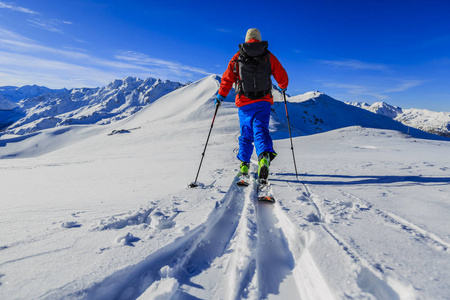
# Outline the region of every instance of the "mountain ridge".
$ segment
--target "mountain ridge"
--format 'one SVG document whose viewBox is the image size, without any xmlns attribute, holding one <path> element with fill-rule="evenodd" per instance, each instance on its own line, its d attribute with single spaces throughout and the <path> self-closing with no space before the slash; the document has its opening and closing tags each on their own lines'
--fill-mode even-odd
<svg viewBox="0 0 450 300">
<path fill-rule="evenodd" d="M 385 102 L 376 102 L 371 105 L 364 102 L 344 102 L 347 104 L 361 108 L 372 112 L 378 114 L 386 116 L 402 123 L 407 126 L 413 127 L 430 133 L 446 137 L 450 137 L 450 112 L 437 112 L 424 109 L 417 109 L 413 108 L 409 109 L 404 109 L 400 107 L 391 105 Z"/>
<path fill-rule="evenodd" d="M 53 90 L 45 87 L 34 86 L 14 87 L 0 87 L 0 107 L 8 108 L 0 112 L 0 134 L 23 135 L 50 128 L 70 125 L 89 124 L 105 125 L 131 116 L 163 96 L 186 85 L 176 82 L 152 78 L 142 79 L 129 76 L 122 79 L 117 79 L 112 81 L 104 87 L 90 88 L 81 88 Z M 426 122 L 419 122 L 418 115 L 424 116 L 423 110 L 404 110 L 398 107 L 382 102 L 373 104 L 344 102 L 335 99 L 319 91 L 312 91 L 299 95 L 287 97 L 292 111 L 291 121 L 296 132 L 303 135 L 323 132 L 347 126 L 358 126 L 397 130 L 409 134 L 417 129 L 450 138 L 450 114 L 441 116 L 435 112 L 428 112 Z M 281 94 L 273 88 L 274 101 L 273 118 L 286 123 L 284 103 Z M 212 75 L 203 79 L 220 82 L 220 76 Z M 234 101 L 234 92 L 228 96 L 227 101 Z M 369 112 L 389 118 L 385 119 L 372 116 Z M 412 134 L 417 137 L 425 137 L 419 132 Z M 33 95 L 30 97 L 18 100 L 22 95 Z M 445 116 L 449 118 L 448 123 Z M 14 98 L 18 103 L 14 103 Z"/>
<path fill-rule="evenodd" d="M 162 96 L 183 86 L 181 83 L 158 79 L 148 78 L 144 80 L 130 76 L 123 79 L 117 79 L 102 88 L 81 88 L 54 90 L 35 86 L 33 96 L 19 100 L 18 106 L 0 116 L 0 124 L 3 128 L 4 133 L 21 135 L 49 128 L 73 124 L 107 124 L 128 117 Z M 9 89 L 6 94 L 11 100 L 20 98 Z M 23 94 L 19 87 L 18 95 Z"/>
</svg>

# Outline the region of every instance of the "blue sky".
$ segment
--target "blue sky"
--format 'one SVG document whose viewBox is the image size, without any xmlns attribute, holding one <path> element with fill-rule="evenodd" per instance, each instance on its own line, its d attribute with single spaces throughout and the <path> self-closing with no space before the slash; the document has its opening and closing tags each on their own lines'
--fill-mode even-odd
<svg viewBox="0 0 450 300">
<path fill-rule="evenodd" d="M 103 86 L 114 79 L 134 76 L 142 78 L 153 77 L 183 82 L 196 80 L 211 74 L 222 74 L 232 56 L 243 41 L 248 28 L 259 27 L 263 39 L 269 41 L 269 47 L 285 67 L 290 77 L 288 93 L 292 95 L 318 90 L 340 100 L 373 102 L 383 101 L 406 108 L 425 108 L 438 111 L 450 111 L 450 2 L 446 0 L 414 1 L 352 0 L 280 1 L 207 1 L 124 1 L 74 0 L 70 1 L 40 0 L 9 1 L 0 0 L 0 86 L 35 84 L 56 88 L 87 87 Z"/>
</svg>

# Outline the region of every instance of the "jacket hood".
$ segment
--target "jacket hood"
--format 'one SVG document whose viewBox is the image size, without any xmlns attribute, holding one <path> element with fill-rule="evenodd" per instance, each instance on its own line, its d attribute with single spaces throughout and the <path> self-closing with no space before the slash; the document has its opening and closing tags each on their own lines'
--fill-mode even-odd
<svg viewBox="0 0 450 300">
<path fill-rule="evenodd" d="M 266 41 L 260 41 L 262 42 L 257 41 L 259 42 L 254 42 L 244 43 L 239 45 L 240 52 L 247 55 L 252 57 L 259 56 L 267 52 L 268 48 L 268 42 Z"/>
</svg>

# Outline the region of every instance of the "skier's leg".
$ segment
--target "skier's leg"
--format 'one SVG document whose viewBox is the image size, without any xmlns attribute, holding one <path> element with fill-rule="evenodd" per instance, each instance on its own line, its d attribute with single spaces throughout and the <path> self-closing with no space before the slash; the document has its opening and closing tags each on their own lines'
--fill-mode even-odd
<svg viewBox="0 0 450 300">
<path fill-rule="evenodd" d="M 253 123 L 254 139 L 256 151 L 258 157 L 264 152 L 272 153 L 271 160 L 276 154 L 273 148 L 273 143 L 269 131 L 269 126 L 271 106 L 269 102 L 263 102 L 258 102 L 258 108 L 254 116 Z"/>
<path fill-rule="evenodd" d="M 269 172 L 270 161 L 276 156 L 276 154 L 273 148 L 273 143 L 269 131 L 269 126 L 271 106 L 269 102 L 258 102 L 258 109 L 253 120 L 254 136 L 256 150 L 259 160 L 258 165 L 258 178 L 261 183 L 266 183 L 268 178 Z"/>
<path fill-rule="evenodd" d="M 253 143 L 254 141 L 253 132 L 252 115 L 248 113 L 248 109 L 244 105 L 244 107 L 239 108 L 240 131 L 239 142 L 239 152 L 237 156 L 238 159 L 243 162 L 249 163 L 253 152 Z"/>
</svg>

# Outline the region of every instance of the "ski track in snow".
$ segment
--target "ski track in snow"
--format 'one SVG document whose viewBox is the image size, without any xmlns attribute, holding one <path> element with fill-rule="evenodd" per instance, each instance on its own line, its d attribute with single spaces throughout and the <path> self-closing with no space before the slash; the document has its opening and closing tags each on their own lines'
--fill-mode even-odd
<svg viewBox="0 0 450 300">
<path fill-rule="evenodd" d="M 344 254 L 348 256 L 359 271 L 358 277 L 356 278 L 357 284 L 363 293 L 362 297 L 365 298 L 369 295 L 373 296 L 377 299 L 398 299 L 403 298 L 397 292 L 387 281 L 379 264 L 366 260 L 363 256 L 358 253 L 358 250 L 351 246 L 342 238 L 328 226 L 326 224 L 326 213 L 321 210 L 318 204 L 320 200 L 316 194 L 312 193 L 307 185 L 299 181 L 302 188 L 295 188 L 291 183 L 287 182 L 288 186 L 299 191 L 302 199 L 308 201 L 310 205 L 314 208 L 315 212 L 307 216 L 306 220 L 315 226 L 315 228 L 320 228 L 333 240 L 337 243 Z M 318 288 L 317 286 L 310 290 L 314 293 L 311 293 L 307 290 L 301 294 L 305 299 L 334 299 L 336 296 L 327 291 L 322 295 L 316 293 L 326 288 L 326 279 L 320 278 L 323 282 L 322 286 Z M 314 278 L 315 284 L 320 281 Z M 314 263 L 314 259 L 310 258 L 310 262 Z M 316 272 L 320 274 L 320 270 L 316 268 Z M 298 267 L 301 268 L 300 264 Z"/>
<path fill-rule="evenodd" d="M 325 232 L 328 236 L 338 244 L 343 253 L 349 257 L 358 272 L 356 283 L 363 293 L 364 297 L 370 295 L 378 299 L 404 299 L 415 298 L 414 294 L 406 279 L 406 282 L 402 282 L 403 275 L 396 273 L 394 269 L 384 266 L 365 254 L 360 252 L 359 247 L 352 240 L 348 241 L 340 236 L 332 228 L 331 223 L 347 222 L 348 215 L 355 211 L 363 211 L 370 214 L 380 221 L 376 223 L 382 226 L 388 226 L 399 232 L 410 235 L 414 241 L 421 243 L 431 248 L 435 251 L 441 251 L 448 253 L 450 244 L 438 236 L 391 212 L 384 211 L 375 207 L 367 201 L 346 191 L 339 189 L 335 190 L 349 200 L 347 202 L 343 201 L 338 203 L 327 200 L 312 192 L 309 186 L 299 181 L 300 188 L 295 184 L 288 181 L 287 185 L 301 195 L 297 199 L 308 202 L 311 207 L 313 207 L 314 212 L 305 217 L 305 220 L 314 226 L 309 228 L 314 232 L 318 227 Z M 304 298 L 321 298 L 313 295 Z M 395 280 L 391 275 L 396 274 Z"/>
<path fill-rule="evenodd" d="M 418 226 L 391 212 L 388 212 L 375 208 L 370 204 L 366 201 L 357 196 L 352 194 L 348 192 L 340 191 L 342 195 L 354 200 L 357 203 L 361 203 L 368 208 L 366 210 L 373 209 L 378 217 L 379 216 L 386 225 L 395 227 L 401 229 L 414 237 L 417 241 L 422 242 L 431 247 L 435 249 L 448 252 L 450 248 L 450 244 L 442 239 L 436 235 Z"/>
<path fill-rule="evenodd" d="M 306 246 L 308 238 L 305 234 L 299 239 L 300 234 L 277 203 L 257 203 L 257 185 L 255 181 L 247 188 L 238 187 L 234 180 L 224 197 L 210 214 L 207 221 L 172 243 L 160 249 L 136 265 L 120 271 L 90 288 L 69 296 L 86 299 L 134 299 L 140 296 L 147 297 L 160 297 L 179 299 L 208 299 L 212 297 L 219 299 L 271 299 L 275 298 L 298 299 L 317 294 L 317 290 L 323 290 L 323 300 L 332 297 L 324 279 L 308 252 L 302 253 Z M 103 223 L 95 230 L 103 230 L 111 228 L 122 228 L 128 221 L 147 220 L 152 210 L 146 210 L 121 219 Z"/>
<path fill-rule="evenodd" d="M 152 290 L 152 298 L 162 294 L 161 289 L 167 289 L 167 283 L 178 285 L 183 285 L 202 288 L 191 282 L 192 278 L 210 268 L 215 258 L 222 256 L 226 252 L 226 248 L 238 224 L 240 214 L 242 210 L 242 204 L 243 192 L 233 183 L 221 202 L 216 202 L 216 207 L 210 215 L 207 221 L 170 244 L 160 249 L 136 265 L 120 271 L 92 287 L 73 296 L 88 299 L 135 299 L 148 289 Z M 147 220 L 152 210 L 116 220 L 118 219 L 114 218 L 102 223 L 96 230 L 102 230 L 112 228 L 121 228 L 135 219 Z M 182 298 L 186 295 L 181 288 L 177 296 Z M 166 294 L 165 297 L 175 296 Z M 179 290 L 175 288 L 172 292 Z"/>
<path fill-rule="evenodd" d="M 168 245 L 160 249 L 136 265 L 120 271 L 90 288 L 70 296 L 86 299 L 130 299 L 152 297 L 162 297 L 174 299 L 206 299 L 213 297 L 220 299 L 334 299 L 326 278 L 319 268 L 309 248 L 316 230 L 321 230 L 342 249 L 342 253 L 348 256 L 358 271 L 356 283 L 361 290 L 363 299 L 369 295 L 381 299 L 399 299 L 403 296 L 392 286 L 378 263 L 368 260 L 327 225 L 327 214 L 319 204 L 323 199 L 311 192 L 307 185 L 299 182 L 300 187 L 288 182 L 288 187 L 299 193 L 301 198 L 312 206 L 315 212 L 305 218 L 309 224 L 299 228 L 294 226 L 280 203 L 257 203 L 257 185 L 255 181 L 246 188 L 238 187 L 234 180 L 222 200 L 216 203 L 216 207 L 205 222 Z M 372 210 L 388 225 L 399 227 L 414 235 L 420 234 L 421 240 L 447 252 L 448 245 L 437 237 L 400 217 L 374 208 L 367 202 L 349 193 L 340 191 L 344 196 L 357 202 L 362 210 Z M 118 218 L 114 217 L 101 221 L 96 230 L 115 229 L 143 223 L 151 224 L 151 216 L 156 208 L 148 208 Z"/>
</svg>

